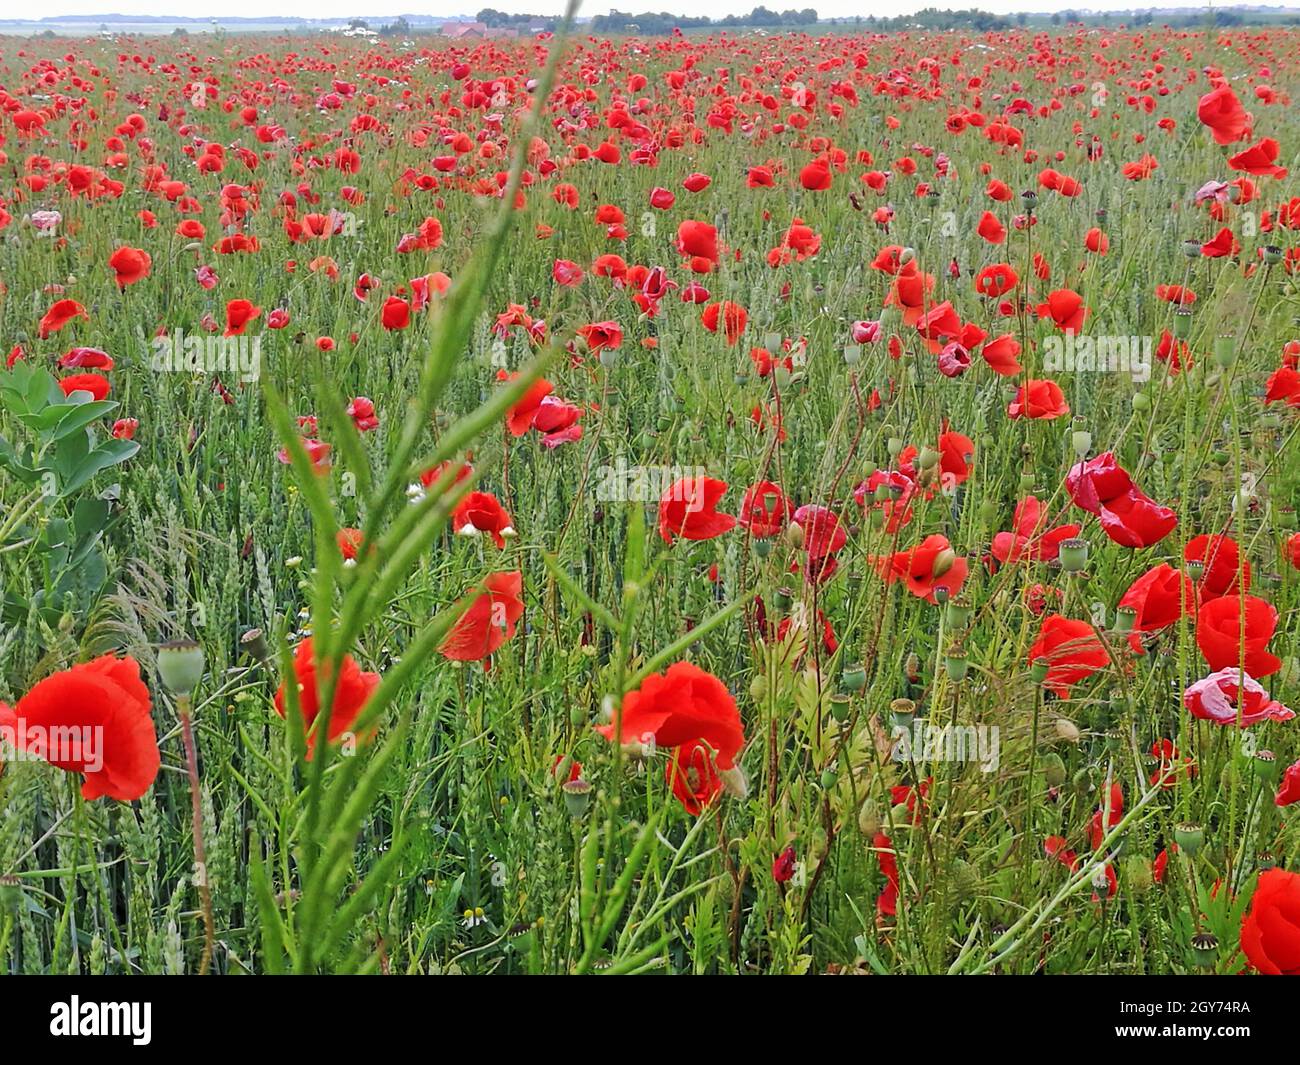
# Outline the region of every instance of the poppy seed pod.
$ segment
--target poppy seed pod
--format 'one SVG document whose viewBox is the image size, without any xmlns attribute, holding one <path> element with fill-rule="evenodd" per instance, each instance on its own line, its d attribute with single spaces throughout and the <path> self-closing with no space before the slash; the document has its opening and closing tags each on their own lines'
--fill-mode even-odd
<svg viewBox="0 0 1300 1065">
<path fill-rule="evenodd" d="M 1189 307 L 1181 306 L 1175 310 L 1173 318 L 1173 334 L 1179 340 L 1187 340 L 1191 334 L 1193 322 L 1193 312 Z"/>
<path fill-rule="evenodd" d="M 269 649 L 266 643 L 262 630 L 258 628 L 250 628 L 239 638 L 242 648 L 259 661 L 265 661 L 269 656 Z"/>
<path fill-rule="evenodd" d="M 965 679 L 968 673 L 969 665 L 965 650 L 952 649 L 945 658 L 945 669 L 950 681 L 957 683 Z"/>
<path fill-rule="evenodd" d="M 1275 265 L 1281 261 L 1283 257 L 1283 251 L 1280 247 L 1273 245 L 1267 245 L 1262 250 L 1262 260 L 1266 266 Z"/>
<path fill-rule="evenodd" d="M 1080 572 L 1086 567 L 1088 556 L 1088 542 L 1078 538 L 1072 538 L 1061 542 L 1059 552 L 1059 558 L 1061 569 L 1065 572 Z"/>
<path fill-rule="evenodd" d="M 1114 631 L 1119 634 L 1126 634 L 1132 632 L 1137 616 L 1137 611 L 1132 607 L 1120 605 L 1117 609 Z"/>
<path fill-rule="evenodd" d="M 1191 945 L 1196 964 L 1203 968 L 1213 968 L 1218 958 L 1219 942 L 1217 938 L 1212 932 L 1203 931 L 1192 936 Z"/>
<path fill-rule="evenodd" d="M 842 724 L 848 719 L 851 713 L 852 701 L 850 696 L 843 694 L 837 694 L 830 697 L 831 714 L 837 722 Z"/>
<path fill-rule="evenodd" d="M 951 600 L 946 606 L 946 617 L 948 624 L 957 630 L 964 630 L 969 626 L 973 612 L 972 608 L 965 600 Z"/>
<path fill-rule="evenodd" d="M 578 779 L 567 781 L 561 787 L 566 808 L 571 818 L 578 820 L 584 815 L 589 805 L 592 786 L 588 781 L 580 777 Z"/>
<path fill-rule="evenodd" d="M 841 673 L 840 682 L 842 690 L 849 692 L 861 691 L 865 687 L 867 679 L 866 671 L 862 665 L 854 663 L 845 667 Z"/>
<path fill-rule="evenodd" d="M 161 645 L 158 650 L 157 659 L 158 673 L 164 685 L 174 694 L 188 694 L 196 688 L 204 675 L 205 661 L 203 652 L 198 643 L 192 640 L 178 640 Z"/>
<path fill-rule="evenodd" d="M 1201 245 L 1199 241 L 1192 239 L 1187 239 L 1182 242 L 1182 250 L 1184 255 L 1189 259 L 1196 259 L 1200 258 L 1202 254 Z"/>
<path fill-rule="evenodd" d="M 891 700 L 890 706 L 891 720 L 894 727 L 899 728 L 910 728 L 915 717 L 917 707 L 915 701 L 905 698 Z"/>
<path fill-rule="evenodd" d="M 853 344 L 845 346 L 843 353 L 845 363 L 849 366 L 854 366 L 858 364 L 861 358 L 861 354 L 862 350 L 860 345 Z"/>
<path fill-rule="evenodd" d="M 1179 849 L 1185 851 L 1190 857 L 1195 857 L 1205 843 L 1205 831 L 1202 825 L 1189 822 L 1183 822 L 1176 825 L 1174 831 L 1174 838 Z"/>
<path fill-rule="evenodd" d="M 939 462 L 940 454 L 937 450 L 927 445 L 921 449 L 917 460 L 918 466 L 921 470 L 930 470 Z"/>
<path fill-rule="evenodd" d="M 1039 197 L 1036 191 L 1032 189 L 1028 189 L 1021 193 L 1021 200 L 1024 207 L 1027 211 L 1032 211 L 1037 205 L 1039 201 Z"/>
<path fill-rule="evenodd" d="M 1043 658 L 1039 658 L 1034 660 L 1031 666 L 1030 673 L 1031 678 L 1035 684 L 1040 684 L 1046 679 L 1050 667 L 1048 662 Z"/>
</svg>

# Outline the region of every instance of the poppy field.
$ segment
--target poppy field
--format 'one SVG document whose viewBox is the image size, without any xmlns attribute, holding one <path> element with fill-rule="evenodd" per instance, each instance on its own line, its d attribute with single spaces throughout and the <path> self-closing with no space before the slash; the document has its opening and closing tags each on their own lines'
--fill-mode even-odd
<svg viewBox="0 0 1300 1065">
<path fill-rule="evenodd" d="M 1300 974 L 1300 530 L 1300 123 L 1297 31 L 1065 28 L 1047 32 L 716 34 L 604 39 L 582 33 L 468 41 L 302 35 L 0 40 L 0 973 L 928 974 Z"/>
</svg>

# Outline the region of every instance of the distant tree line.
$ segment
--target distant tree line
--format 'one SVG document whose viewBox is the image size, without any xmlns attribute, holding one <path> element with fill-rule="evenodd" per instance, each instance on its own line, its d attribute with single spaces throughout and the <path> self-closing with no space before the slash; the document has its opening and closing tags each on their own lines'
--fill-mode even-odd
<svg viewBox="0 0 1300 1065">
<path fill-rule="evenodd" d="M 644 35 L 663 35 L 672 33 L 676 28 L 680 30 L 742 27 L 779 29 L 790 27 L 816 25 L 819 13 L 813 8 L 789 9 L 778 12 L 759 5 L 746 15 L 730 15 L 720 18 L 678 16 L 667 12 L 645 12 L 634 14 L 613 10 L 607 15 L 594 15 L 590 25 L 592 31 L 598 33 L 636 33 Z"/>
</svg>

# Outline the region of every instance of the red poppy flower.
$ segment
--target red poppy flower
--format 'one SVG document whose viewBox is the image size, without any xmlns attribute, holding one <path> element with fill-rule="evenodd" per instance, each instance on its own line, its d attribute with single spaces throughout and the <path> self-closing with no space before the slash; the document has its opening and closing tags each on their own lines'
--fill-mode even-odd
<svg viewBox="0 0 1300 1065">
<path fill-rule="evenodd" d="M 1241 139 L 1249 125 L 1250 118 L 1229 84 L 1222 82 L 1198 101 L 1197 115 L 1200 121 L 1209 128 L 1216 144 L 1225 145 Z"/>
<path fill-rule="evenodd" d="M 1051 379 L 1031 379 L 1025 384 L 1021 385 L 1007 409 L 1008 416 L 1013 419 L 1025 417 L 1035 420 L 1050 420 L 1068 415 L 1070 408 L 1059 385 Z"/>
<path fill-rule="evenodd" d="M 834 512 L 829 508 L 814 504 L 806 504 L 796 509 L 791 520 L 803 533 L 802 550 L 812 559 L 820 559 L 835 554 L 843 548 L 847 541 L 847 535 Z"/>
<path fill-rule="evenodd" d="M 793 878 L 797 864 L 795 846 L 789 845 L 773 860 L 772 871 L 773 880 L 778 884 L 785 883 Z"/>
<path fill-rule="evenodd" d="M 704 742 L 716 758 L 717 767 L 724 770 L 732 769 L 745 740 L 736 702 L 720 679 L 689 662 L 677 662 L 662 673 L 652 673 L 643 680 L 640 686 L 623 697 L 621 711 L 616 713 L 621 743 L 666 748 Z M 615 738 L 615 724 L 596 726 L 596 731 L 611 741 Z"/>
<path fill-rule="evenodd" d="M 1056 560 L 1061 542 L 1079 536 L 1080 526 L 1073 524 L 1061 525 L 1049 531 L 1043 531 L 1047 519 L 1039 500 L 1031 494 L 1017 504 L 1013 519 L 1014 531 L 997 533 L 993 539 L 991 549 L 993 556 L 1003 563 L 1014 563 L 1022 560 L 1044 562 Z"/>
<path fill-rule="evenodd" d="M 623 335 L 621 326 L 616 321 L 603 321 L 582 326 L 576 330 L 587 344 L 590 351 L 597 355 L 606 350 L 616 350 L 622 345 Z"/>
<path fill-rule="evenodd" d="M 1104 531 L 1114 542 L 1131 547 L 1148 547 L 1159 541 L 1177 526 L 1177 518 L 1173 511 L 1154 502 L 1133 483 L 1131 477 L 1116 461 L 1113 453 L 1107 452 L 1073 466 L 1066 477 L 1066 488 L 1075 504 L 1099 517 Z"/>
<path fill-rule="evenodd" d="M 226 328 L 223 336 L 242 336 L 248 324 L 260 316 L 262 310 L 247 299 L 240 298 L 231 300 L 227 303 L 226 312 Z"/>
<path fill-rule="evenodd" d="M 968 574 L 968 561 L 954 551 L 946 537 L 940 534 L 931 534 L 915 548 L 885 556 L 873 557 L 872 562 L 880 575 L 888 584 L 900 579 L 905 580 L 910 593 L 931 603 L 938 603 L 937 591 L 942 589 L 950 596 L 956 596 L 960 591 Z"/>
<path fill-rule="evenodd" d="M 1184 560 L 1189 563 L 1200 563 L 1205 567 L 1196 588 L 1202 600 L 1206 601 L 1226 595 L 1236 595 L 1239 590 L 1249 590 L 1251 581 L 1251 569 L 1249 561 L 1241 558 L 1239 547 L 1234 540 L 1226 536 L 1201 534 L 1188 541 L 1184 551 Z"/>
<path fill-rule="evenodd" d="M 550 394 L 553 388 L 549 381 L 539 378 L 532 383 L 528 389 L 507 414 L 506 423 L 508 431 L 515 437 L 524 435 L 532 426 L 543 398 Z M 519 375 L 513 374 L 504 379 L 508 380 L 514 379 Z"/>
<path fill-rule="evenodd" d="M 1276 164 L 1280 149 L 1278 142 L 1272 138 L 1265 138 L 1258 143 L 1230 157 L 1227 163 L 1231 169 L 1245 172 L 1255 176 L 1272 176 L 1279 179 L 1287 177 L 1287 169 Z"/>
<path fill-rule="evenodd" d="M 992 244 L 1001 244 L 1005 242 L 1006 236 L 1006 230 L 998 218 L 989 211 L 984 211 L 979 221 L 976 230 L 981 238 Z"/>
<path fill-rule="evenodd" d="M 35 684 L 12 708 L 0 702 L 0 735 L 14 748 L 46 760 L 58 768 L 83 775 L 82 797 L 90 801 L 104 796 L 121 801 L 139 800 L 151 787 L 161 766 L 149 695 L 134 658 L 105 655 L 51 675 Z"/>
<path fill-rule="evenodd" d="M 349 733 L 380 680 L 379 673 L 362 671 L 356 661 L 349 655 L 344 658 L 335 691 L 329 723 L 328 742 L 335 743 Z M 300 710 L 307 735 L 308 758 L 318 738 L 311 729 L 321 709 L 321 689 L 324 685 L 324 678 L 319 679 L 311 637 L 299 644 L 295 652 L 293 666 Z M 279 716 L 285 717 L 288 705 L 285 685 L 283 681 L 275 694 L 274 705 Z"/>
<path fill-rule="evenodd" d="M 76 301 L 71 299 L 59 299 L 52 304 L 40 321 L 38 329 L 40 339 L 46 339 L 54 333 L 59 331 L 70 321 L 75 318 L 83 318 L 89 321 L 89 315 L 84 307 Z"/>
<path fill-rule="evenodd" d="M 666 779 L 674 795 L 691 816 L 697 817 L 723 792 L 723 784 L 709 747 L 698 740 L 690 740 L 674 748 L 667 764 Z"/>
<path fill-rule="evenodd" d="M 1241 949 L 1252 966 L 1263 975 L 1300 975 L 1300 874 L 1273 867 L 1260 873 L 1252 896 L 1249 910 L 1243 915 L 1240 936 Z"/>
<path fill-rule="evenodd" d="M 1300 760 L 1287 767 L 1284 772 L 1275 796 L 1275 804 L 1280 807 L 1288 806 L 1300 802 Z"/>
<path fill-rule="evenodd" d="M 1023 367 L 1016 361 L 1021 348 L 1019 342 L 1010 334 L 1005 334 L 993 340 L 989 341 L 982 346 L 980 353 L 992 370 L 1000 376 L 1019 376 L 1023 371 Z"/>
<path fill-rule="evenodd" d="M 753 537 L 760 539 L 776 535 L 784 528 L 792 513 L 791 505 L 778 485 L 770 481 L 763 481 L 749 487 L 744 494 L 738 517 L 738 523 L 748 529 Z"/>
<path fill-rule="evenodd" d="M 411 313 L 411 305 L 407 300 L 394 295 L 387 298 L 381 310 L 381 322 L 383 329 L 391 331 L 405 330 L 409 325 Z"/>
<path fill-rule="evenodd" d="M 687 477 L 674 482 L 663 494 L 659 503 L 659 533 L 664 542 L 671 543 L 679 536 L 689 540 L 706 540 L 725 533 L 736 525 L 736 517 L 718 513 L 714 510 L 729 486 L 725 482 L 706 477 Z"/>
<path fill-rule="evenodd" d="M 151 256 L 143 250 L 125 246 L 117 248 L 109 257 L 108 264 L 114 272 L 117 285 L 122 288 L 140 281 L 149 276 L 151 265 Z"/>
<path fill-rule="evenodd" d="M 1176 622 L 1185 615 L 1195 616 L 1197 605 L 1196 592 L 1189 578 L 1166 563 L 1160 563 L 1135 580 L 1120 599 L 1118 606 L 1136 611 L 1134 631 L 1129 637 L 1130 644 L 1137 653 L 1141 651 L 1139 633 L 1158 631 Z"/>
<path fill-rule="evenodd" d="M 460 616 L 439 647 L 439 653 L 452 661 L 477 661 L 485 659 L 514 635 L 517 623 L 524 610 L 522 598 L 522 575 L 518 570 L 488 575 L 483 584 L 486 590 L 477 595 L 468 609 Z"/>
<path fill-rule="evenodd" d="M 65 396 L 69 396 L 76 391 L 89 392 L 97 402 L 103 400 L 111 393 L 111 386 L 109 380 L 102 375 L 93 373 L 70 375 L 59 379 L 58 383 Z"/>
<path fill-rule="evenodd" d="M 702 312 L 701 321 L 705 328 L 716 333 L 721 325 L 728 345 L 736 345 L 748 322 L 748 313 L 744 307 L 731 301 L 723 301 L 711 304 Z"/>
<path fill-rule="evenodd" d="M 975 275 L 975 289 L 981 295 L 994 298 L 1000 298 L 1017 286 L 1019 278 L 1015 270 L 1009 264 L 999 263 L 984 267 Z"/>
<path fill-rule="evenodd" d="M 686 220 L 679 225 L 677 240 L 677 250 L 683 257 L 693 260 L 700 260 L 712 266 L 717 264 L 719 257 L 717 231 L 714 226 L 700 221 Z"/>
<path fill-rule="evenodd" d="M 455 532 L 470 535 L 486 533 L 491 536 L 498 549 L 505 548 L 505 537 L 514 533 L 510 516 L 493 494 L 481 491 L 475 491 L 465 495 L 453 513 L 453 528 Z"/>
<path fill-rule="evenodd" d="M 1046 616 L 1041 624 L 1038 637 L 1029 652 L 1028 659 L 1031 665 L 1040 658 L 1047 664 L 1048 670 L 1043 682 L 1045 687 L 1063 698 L 1069 698 L 1070 688 L 1110 662 L 1108 653 L 1091 625 L 1085 621 L 1070 619 L 1058 614 Z"/>
<path fill-rule="evenodd" d="M 1079 294 L 1069 289 L 1060 289 L 1050 292 L 1046 303 L 1038 305 L 1037 313 L 1040 318 L 1050 317 L 1059 330 L 1079 332 L 1085 320 L 1090 313 Z"/>
<path fill-rule="evenodd" d="M 1281 668 L 1281 660 L 1265 648 L 1275 631 L 1278 623 L 1278 614 L 1275 608 L 1264 599 L 1249 595 L 1244 596 L 1244 639 L 1242 635 L 1242 597 L 1231 595 L 1215 599 L 1203 605 L 1199 613 L 1196 635 L 1198 647 L 1212 670 L 1239 669 L 1256 678 L 1267 676 Z M 1244 658 L 1238 657 L 1244 647 Z"/>
</svg>

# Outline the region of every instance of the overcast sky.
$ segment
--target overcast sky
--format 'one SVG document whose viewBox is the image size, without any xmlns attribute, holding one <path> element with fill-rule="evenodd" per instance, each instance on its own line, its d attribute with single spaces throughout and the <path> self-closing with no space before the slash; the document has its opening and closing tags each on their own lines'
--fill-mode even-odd
<svg viewBox="0 0 1300 1065">
<path fill-rule="evenodd" d="M 384 16 L 411 13 L 453 16 L 472 13 L 489 6 L 503 11 L 555 15 L 564 9 L 564 0 L 438 0 L 431 4 L 402 0 L 224 0 L 207 4 L 181 3 L 176 0 L 49 0 L 23 9 L 13 7 L 3 13 L 8 18 L 85 14 L 88 18 L 108 14 L 203 17 L 209 13 L 230 17 L 273 16 L 328 18 L 359 16 L 380 24 Z M 1053 0 L 878 0 L 866 6 L 859 0 L 766 0 L 766 6 L 775 10 L 813 6 L 823 19 L 869 14 L 884 16 L 908 13 L 927 6 L 949 9 L 977 8 L 1002 14 L 1019 11 L 1088 10 L 1129 10 L 1136 6 L 1133 0 L 1085 0 L 1075 3 Z M 706 13 L 714 17 L 750 11 L 759 0 L 716 0 L 703 6 L 684 0 L 587 0 L 580 9 L 580 15 L 603 14 L 613 7 L 623 11 L 666 10 L 678 13 Z M 1164 3 L 1139 6 L 1200 6 L 1183 0 L 1168 0 Z"/>
</svg>

